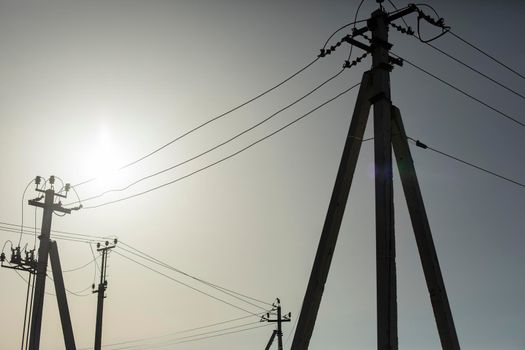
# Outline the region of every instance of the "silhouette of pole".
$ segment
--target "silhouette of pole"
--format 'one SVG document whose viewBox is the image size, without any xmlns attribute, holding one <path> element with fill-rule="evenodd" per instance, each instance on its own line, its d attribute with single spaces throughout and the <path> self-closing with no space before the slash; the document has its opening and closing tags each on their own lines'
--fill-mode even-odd
<svg viewBox="0 0 525 350">
<path fill-rule="evenodd" d="M 50 236 L 53 212 L 55 211 L 69 214 L 72 210 L 64 208 L 58 203 L 54 203 L 55 195 L 64 198 L 66 196 L 58 194 L 52 188 L 47 190 L 36 190 L 45 193 L 44 199 L 44 203 L 40 203 L 38 199 L 28 200 L 29 205 L 40 207 L 44 209 L 42 221 L 41 232 L 39 239 L 38 261 L 37 263 L 35 289 L 31 322 L 30 345 L 29 350 L 39 350 L 41 327 L 45 290 L 47 268 L 48 264 L 48 259 L 50 244 Z M 54 177 L 51 177 L 49 181 L 52 186 L 54 182 Z"/>
<path fill-rule="evenodd" d="M 114 245 L 109 246 L 109 242 L 106 241 L 106 246 L 100 249 L 100 243 L 97 244 L 98 249 L 96 249 L 102 253 L 101 267 L 100 270 L 100 281 L 98 286 L 98 290 L 93 293 L 97 293 L 97 311 L 96 322 L 95 339 L 94 350 L 101 350 L 102 333 L 103 313 L 105 294 L 107 287 L 106 273 L 107 269 L 107 255 L 109 250 L 115 247 L 117 240 L 114 240 Z"/>
<path fill-rule="evenodd" d="M 397 315 L 396 278 L 393 189 L 391 132 L 392 124 L 390 90 L 390 71 L 392 67 L 389 62 L 389 50 L 392 46 L 388 41 L 388 14 L 380 9 L 373 12 L 368 25 L 372 33 L 372 83 L 374 91 L 372 99 L 374 114 L 374 143 L 375 183 L 376 240 L 376 282 L 377 304 L 377 341 L 378 349 L 390 349 L 394 350 L 398 348 L 397 331 Z"/>
<path fill-rule="evenodd" d="M 261 318 L 261 321 L 264 321 L 273 323 L 277 323 L 277 329 L 273 332 L 271 337 L 265 349 L 268 350 L 271 346 L 275 337 L 277 336 L 278 344 L 278 349 L 283 350 L 282 335 L 283 337 L 282 326 L 282 322 L 290 322 L 291 313 L 289 313 L 283 317 L 282 315 L 282 311 L 279 298 L 276 299 L 276 304 L 273 304 L 274 308 L 271 310 L 277 312 L 277 319 L 270 319 L 270 313 L 268 313 Z"/>
</svg>

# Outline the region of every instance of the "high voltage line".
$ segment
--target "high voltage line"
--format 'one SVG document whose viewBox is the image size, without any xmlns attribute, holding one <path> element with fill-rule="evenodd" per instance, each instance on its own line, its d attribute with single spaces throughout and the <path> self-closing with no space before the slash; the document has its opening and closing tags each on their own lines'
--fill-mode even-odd
<svg viewBox="0 0 525 350">
<path fill-rule="evenodd" d="M 114 253 L 130 261 L 162 276 L 177 283 L 195 291 L 225 304 L 242 311 L 255 316 L 257 314 L 242 307 L 236 305 L 218 297 L 212 295 L 206 292 L 196 288 L 186 283 L 176 279 L 147 265 L 139 262 L 136 260 L 117 251 L 114 251 Z"/>
<path fill-rule="evenodd" d="M 265 308 L 246 300 L 249 299 L 268 306 L 272 304 L 263 301 L 218 285 L 207 281 L 187 273 L 155 258 L 126 243 L 121 241 L 120 243 L 136 251 L 137 253 L 121 247 L 118 248 L 128 253 L 132 254 L 145 260 L 183 275 L 238 300 L 256 307 L 262 310 L 267 310 Z M 148 269 L 164 276 L 173 281 L 174 281 L 202 294 L 208 295 L 212 298 L 230 305 L 239 309 L 239 307 L 236 306 L 188 284 L 184 282 L 175 279 L 151 267 L 136 261 L 128 256 L 115 252 L 116 253 Z M 75 268 L 67 270 L 63 272 L 69 272 L 76 271 L 90 264 L 96 264 L 97 257 L 95 257 L 87 263 Z M 66 237 L 55 237 L 56 239 L 85 243 L 95 243 L 92 241 L 79 241 L 74 239 L 70 239 Z M 0 231 L 19 233 L 17 229 L 4 228 L 0 226 Z M 77 294 L 87 290 L 85 289 L 77 292 L 69 291 L 68 292 L 77 296 L 86 296 Z M 246 311 L 243 307 L 241 310 Z"/>
<path fill-rule="evenodd" d="M 138 179 L 129 184 L 124 187 L 120 188 L 107 190 L 97 195 L 82 199 L 83 203 L 99 198 L 110 193 L 124 191 L 143 181 L 159 175 L 195 160 L 229 143 L 235 140 L 241 136 L 253 130 L 263 124 L 269 121 L 286 110 L 300 102 L 343 73 L 346 69 L 341 69 L 340 71 L 326 80 L 319 84 L 311 90 L 279 110 L 273 113 L 264 119 L 247 128 L 224 141 L 200 153 L 174 165 Z M 68 205 L 73 205 L 81 202 L 80 201 L 76 202 L 68 203 Z"/>
<path fill-rule="evenodd" d="M 141 192 L 128 196 L 96 205 L 84 207 L 84 209 L 93 209 L 116 203 L 140 196 L 172 184 L 189 177 L 214 166 L 227 160 L 230 159 L 278 133 L 308 116 L 316 111 L 347 93 L 356 87 L 360 85 L 360 83 L 354 85 L 326 101 L 280 128 L 273 132 L 255 141 L 235 152 L 212 163 L 198 169 L 188 174 Z"/>
<path fill-rule="evenodd" d="M 204 280 L 200 278 L 196 277 L 185 272 L 161 261 L 121 241 L 120 243 L 129 247 L 137 252 L 137 253 L 121 247 L 119 246 L 118 248 L 152 263 L 183 275 L 208 286 L 232 297 L 263 310 L 266 310 L 266 308 L 256 304 L 249 302 L 242 298 L 244 298 L 263 304 L 267 306 L 272 306 L 272 304 L 246 295 L 223 287 Z"/>
<path fill-rule="evenodd" d="M 121 170 L 130 167 L 155 154 L 183 138 L 197 131 L 205 126 L 230 114 L 255 101 L 280 87 L 306 70 L 316 63 L 321 57 L 318 56 L 300 69 L 261 93 L 233 107 L 225 112 L 214 117 L 200 124 L 186 132 L 148 153 L 118 168 L 117 170 Z M 366 20 L 357 20 L 357 10 L 356 17 L 353 21 L 342 26 L 331 34 L 323 45 L 323 49 L 327 46 L 332 37 L 337 33 L 350 26 L 359 23 L 366 22 Z M 82 181 L 72 186 L 73 189 L 98 179 L 98 177 L 92 177 L 92 178 Z"/>
<path fill-rule="evenodd" d="M 305 66 L 286 78 L 270 88 L 250 99 L 238 105 L 219 115 L 212 118 L 177 137 L 171 140 L 167 143 L 157 148 L 143 156 L 135 160 L 120 167 L 118 170 L 122 170 L 135 164 L 151 156 L 174 143 L 207 125 L 235 111 L 260 98 L 281 86 L 295 77 L 310 67 L 319 60 L 319 56 Z M 93 181 L 97 179 L 97 177 L 94 177 L 87 180 L 81 182 L 77 184 L 73 185 L 73 187 L 78 187 Z"/>
<path fill-rule="evenodd" d="M 476 97 L 462 89 L 457 87 L 451 83 L 441 78 L 427 70 L 412 62 L 403 57 L 391 52 L 391 54 L 402 60 L 418 70 L 433 78 L 437 80 L 458 92 L 472 100 L 490 109 L 495 112 L 499 115 L 505 118 L 510 120 L 521 127 L 525 127 L 525 123 L 520 121 L 506 113 Z"/>
<path fill-rule="evenodd" d="M 454 32 L 450 30 L 449 33 L 453 36 L 474 49 L 490 59 L 514 74 L 519 77 L 525 80 L 525 76 L 501 61 L 501 60 L 496 58 L 482 49 L 463 38 Z"/>
<path fill-rule="evenodd" d="M 209 324 L 201 326 L 189 328 L 178 331 L 172 332 L 167 334 L 156 336 L 152 336 L 139 338 L 111 343 L 106 343 L 101 347 L 109 347 L 129 344 L 164 338 L 181 334 L 188 333 L 203 329 L 210 328 L 229 323 L 231 323 L 249 318 L 256 317 L 252 315 L 246 315 L 248 316 L 239 317 Z M 77 350 L 87 350 L 92 348 L 90 347 L 86 348 L 81 348 Z M 257 317 L 264 315 L 266 312 L 260 313 Z"/>
</svg>

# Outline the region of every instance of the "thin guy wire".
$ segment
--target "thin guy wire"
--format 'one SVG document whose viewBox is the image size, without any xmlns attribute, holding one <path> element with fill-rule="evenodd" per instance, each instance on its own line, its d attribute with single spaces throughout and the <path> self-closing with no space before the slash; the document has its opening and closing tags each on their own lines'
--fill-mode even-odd
<svg viewBox="0 0 525 350">
<path fill-rule="evenodd" d="M 86 207 L 83 209 L 93 209 L 116 203 L 140 196 L 159 189 L 172 184 L 189 177 L 214 166 L 236 156 L 237 155 L 252 147 L 276 134 L 299 121 L 304 118 L 350 91 L 354 88 L 360 85 L 360 82 L 354 85 L 306 113 L 291 122 L 262 138 L 244 147 L 239 150 L 204 167 L 198 169 L 190 173 L 163 184 L 135 194 L 97 205 Z"/>
<path fill-rule="evenodd" d="M 295 77 L 307 69 L 319 60 L 319 56 L 312 61 L 294 73 L 277 84 L 268 89 L 252 98 L 240 104 L 217 116 L 216 116 L 173 139 L 167 143 L 159 147 L 145 155 L 135 160 L 120 167 L 118 170 L 122 170 L 135 164 L 149 157 L 174 143 L 184 137 L 221 118 L 233 112 L 258 99 L 281 86 Z M 93 181 L 98 178 L 93 176 L 93 178 L 86 180 L 75 185 L 72 187 L 77 187 L 88 183 Z"/>
<path fill-rule="evenodd" d="M 471 99 L 492 110 L 497 113 L 503 117 L 508 119 L 512 121 L 522 127 L 525 127 L 525 123 L 522 122 L 494 107 L 490 105 L 478 98 L 457 87 L 441 78 L 420 67 L 415 64 L 396 54 L 392 52 L 390 53 L 401 59 L 405 62 L 417 69 L 432 77 L 437 80 L 466 96 Z"/>
<path fill-rule="evenodd" d="M 519 77 L 525 80 L 525 76 L 509 66 L 483 50 L 479 48 L 473 44 L 464 39 L 452 31 L 449 31 L 450 34 L 466 44 L 484 55 L 493 61 L 505 68 Z"/>
<path fill-rule="evenodd" d="M 202 294 L 235 308 L 245 312 L 252 315 L 256 316 L 257 314 L 219 298 L 212 295 L 206 292 L 200 290 L 190 285 L 176 279 L 159 271 L 137 261 L 117 251 L 113 252 L 145 268 L 150 270 L 171 280 L 175 282 Z"/>
<path fill-rule="evenodd" d="M 226 140 L 196 155 L 169 167 L 143 177 L 121 188 L 107 190 L 97 195 L 85 199 L 82 201 L 87 202 L 99 198 L 109 193 L 124 191 L 143 181 L 159 175 L 195 160 L 229 143 L 249 132 L 270 120 L 291 107 L 305 99 L 319 89 L 337 77 L 346 70 L 343 68 L 337 73 L 323 82 L 321 83 L 304 95 L 295 100 L 291 103 L 282 108 L 260 121 L 238 133 Z M 69 205 L 78 203 L 76 201 L 68 204 Z"/>
<path fill-rule="evenodd" d="M 454 160 L 461 163 L 469 166 L 486 173 L 519 186 L 525 189 L 525 183 L 523 183 L 516 181 L 504 176 L 469 162 L 452 155 L 446 153 L 437 149 L 431 147 L 425 144 L 426 148 L 434 152 Z M 416 140 L 409 137 L 406 138 L 416 144 Z M 424 147 L 419 147 L 424 149 Z"/>
</svg>

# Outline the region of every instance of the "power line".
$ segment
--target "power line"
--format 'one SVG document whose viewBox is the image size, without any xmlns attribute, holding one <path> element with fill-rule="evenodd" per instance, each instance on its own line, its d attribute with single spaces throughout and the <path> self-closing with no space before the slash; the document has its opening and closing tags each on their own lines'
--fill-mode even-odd
<svg viewBox="0 0 525 350">
<path fill-rule="evenodd" d="M 159 175 L 195 160 L 229 143 L 267 122 L 291 107 L 302 101 L 328 83 L 343 73 L 344 68 L 337 73 L 318 85 L 308 92 L 282 108 L 260 121 L 238 133 L 224 141 L 196 155 L 169 167 L 143 177 L 121 188 L 108 190 L 94 196 L 84 199 L 83 202 L 90 201 L 101 197 L 109 193 L 124 191 L 143 181 Z M 77 202 L 68 203 L 68 205 L 79 203 Z"/>
<path fill-rule="evenodd" d="M 239 150 L 208 165 L 198 169 L 186 175 L 177 178 L 173 180 L 141 192 L 125 197 L 93 206 L 86 207 L 83 209 L 93 209 L 116 203 L 140 196 L 159 189 L 177 182 L 189 177 L 214 166 L 236 156 L 241 153 L 276 134 L 299 121 L 304 118 L 350 91 L 361 84 L 358 83 L 343 91 L 334 97 L 324 102 L 308 112 L 296 119 L 273 132 L 244 147 Z"/>
<path fill-rule="evenodd" d="M 209 282 L 195 276 L 189 274 L 181 270 L 167 264 L 147 254 L 142 252 L 135 248 L 121 241 L 120 243 L 129 247 L 135 250 L 141 254 L 134 253 L 134 252 L 119 246 L 118 249 L 121 249 L 129 253 L 165 268 L 176 272 L 197 281 L 215 289 L 221 292 L 246 303 L 253 306 L 266 311 L 266 308 L 265 308 L 241 298 L 239 296 L 255 301 L 268 306 L 272 306 L 272 304 L 263 301 L 246 295 Z"/>
<path fill-rule="evenodd" d="M 254 321 L 256 322 L 244 323 L 244 324 L 227 327 L 221 329 L 209 331 L 197 334 L 179 337 L 173 339 L 159 340 L 155 342 L 154 339 L 146 344 L 132 344 L 122 347 L 118 347 L 114 350 L 133 349 L 140 349 L 147 345 L 148 349 L 162 347 L 169 345 L 173 345 L 188 340 L 192 340 L 206 335 L 220 333 L 234 329 L 237 329 L 256 324 L 260 324 L 260 321 Z"/>
<path fill-rule="evenodd" d="M 141 263 L 115 250 L 114 253 L 143 267 L 175 282 L 195 291 L 221 302 L 225 304 L 245 312 L 254 316 L 257 316 L 257 314 L 229 302 L 220 298 L 214 296 L 208 293 L 176 279 L 153 268 L 147 265 Z"/>
<path fill-rule="evenodd" d="M 452 31 L 449 31 L 450 34 L 477 51 L 481 53 L 493 61 L 505 68 L 519 77 L 525 80 L 525 76 L 501 61 L 478 47 L 460 36 Z"/>
<path fill-rule="evenodd" d="M 408 137 L 407 139 L 411 141 L 418 147 L 423 149 L 427 149 L 456 161 L 469 166 L 486 173 L 506 181 L 514 184 L 523 188 L 525 188 L 525 184 L 496 173 L 487 169 L 464 160 L 452 155 L 431 147 L 425 144 L 418 140 L 414 140 L 413 138 Z"/>
<path fill-rule="evenodd" d="M 103 235 L 105 236 L 96 235 L 84 234 L 67 231 L 55 230 L 51 230 L 51 232 L 60 234 L 67 235 L 82 237 L 86 237 L 94 240 L 97 239 L 103 240 L 116 238 L 116 236 L 114 235 Z M 27 229 L 39 229 L 36 227 L 26 226 L 0 221 L 0 224 L 9 226 L 22 227 L 27 231 Z"/>
<path fill-rule="evenodd" d="M 115 346 L 128 344 L 142 342 L 150 340 L 158 339 L 175 335 L 181 334 L 212 327 L 250 318 L 256 316 L 250 315 L 240 317 L 210 324 L 206 325 L 182 330 L 163 335 L 139 338 L 131 340 L 123 341 L 112 343 L 104 344 L 103 347 Z M 88 347 L 79 349 L 77 350 L 85 350 L 92 349 L 92 347 Z M 256 317 L 261 316 L 267 312 L 261 313 Z"/>
<path fill-rule="evenodd" d="M 500 82 L 468 64 L 432 44 L 428 42 L 423 41 L 419 40 L 422 42 L 436 51 L 437 51 L 449 58 L 460 64 L 466 68 L 474 72 L 492 82 L 512 93 L 520 98 L 525 99 L 525 95 L 524 95 L 517 91 Z M 414 33 L 406 34 L 417 38 Z"/>
<path fill-rule="evenodd" d="M 94 263 L 95 263 L 98 258 L 97 256 L 86 263 L 82 265 L 75 268 L 64 270 L 63 268 L 62 272 L 64 273 L 67 273 L 77 271 L 82 269 Z"/>
<path fill-rule="evenodd" d="M 151 156 L 174 143 L 207 125 L 235 111 L 260 98 L 281 86 L 295 77 L 310 67 L 319 60 L 319 56 L 312 61 L 294 73 L 270 88 L 266 90 L 252 98 L 238 105 L 219 115 L 214 117 L 184 133 L 152 151 L 141 157 L 135 160 L 120 167 L 118 170 L 122 170 L 131 166 Z M 77 187 L 88 183 L 93 181 L 97 179 L 97 176 L 89 179 L 72 186 L 73 187 Z"/>
<path fill-rule="evenodd" d="M 522 122 L 502 111 L 490 105 L 478 98 L 457 87 L 441 78 L 433 74 L 410 61 L 392 52 L 391 54 L 401 59 L 405 62 L 428 75 L 448 86 L 467 97 L 492 110 L 497 113 L 503 117 L 508 119 L 512 121 L 521 127 L 525 127 L 525 123 Z"/>
<path fill-rule="evenodd" d="M 114 350 L 135 349 L 151 349 L 153 345 L 156 348 L 179 344 L 192 342 L 204 340 L 223 336 L 228 335 L 234 334 L 250 330 L 271 326 L 271 324 L 267 323 L 263 324 L 263 325 L 246 328 L 241 329 L 212 335 L 204 336 L 199 336 L 201 337 L 185 340 L 174 340 L 160 344 L 152 345 L 147 345 L 147 347 L 141 347 L 141 345 L 133 345 L 126 347 L 121 347 Z"/>
</svg>

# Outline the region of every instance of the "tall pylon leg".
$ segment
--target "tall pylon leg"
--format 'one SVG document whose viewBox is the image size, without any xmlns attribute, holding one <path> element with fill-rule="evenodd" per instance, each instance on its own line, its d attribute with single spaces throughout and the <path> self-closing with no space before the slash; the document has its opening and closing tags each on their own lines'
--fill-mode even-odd
<svg viewBox="0 0 525 350">
<path fill-rule="evenodd" d="M 318 247 L 299 318 L 291 349 L 296 350 L 307 349 L 315 323 L 336 244 L 349 193 L 364 133 L 366 126 L 371 105 L 370 101 L 371 95 L 371 73 L 366 71 L 363 75 L 349 130 L 327 213 Z"/>
<path fill-rule="evenodd" d="M 393 120 L 392 127 L 392 143 L 406 200 L 425 277 L 441 342 L 442 348 L 448 350 L 459 350 L 460 347 L 444 283 L 423 200 L 407 139 L 400 112 L 397 107 L 392 107 Z"/>
</svg>

